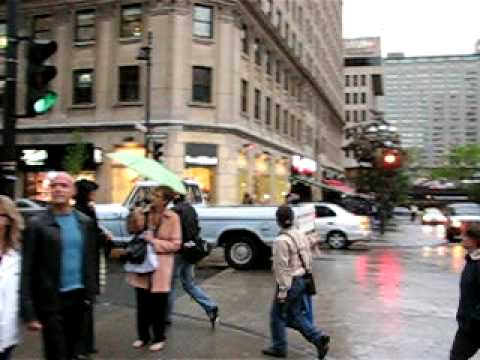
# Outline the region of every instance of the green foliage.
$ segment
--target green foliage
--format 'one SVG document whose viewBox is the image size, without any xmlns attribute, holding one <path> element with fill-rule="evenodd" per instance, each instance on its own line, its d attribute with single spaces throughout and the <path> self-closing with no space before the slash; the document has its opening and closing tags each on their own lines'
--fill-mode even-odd
<svg viewBox="0 0 480 360">
<path fill-rule="evenodd" d="M 480 165 L 480 145 L 476 144 L 470 145 L 455 146 L 445 158 L 445 165 L 441 167 L 432 170 L 431 175 L 432 179 L 440 179 L 440 178 L 452 180 L 460 180 L 466 178 L 471 177 L 476 170 Z"/>
<path fill-rule="evenodd" d="M 466 189 L 468 193 L 469 199 L 472 201 L 480 203 L 480 184 L 476 183 L 478 184 L 471 184 L 466 186 Z"/>
<path fill-rule="evenodd" d="M 87 159 L 88 159 L 87 145 L 83 138 L 83 134 L 78 131 L 72 132 L 72 145 L 67 146 L 65 155 L 62 164 L 64 169 L 69 173 L 73 175 L 79 174 L 83 168 Z"/>
</svg>

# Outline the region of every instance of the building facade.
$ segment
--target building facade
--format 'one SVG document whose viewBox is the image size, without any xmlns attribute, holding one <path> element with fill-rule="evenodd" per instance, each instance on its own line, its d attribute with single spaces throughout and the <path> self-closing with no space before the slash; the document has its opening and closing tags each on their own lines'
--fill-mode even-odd
<svg viewBox="0 0 480 360">
<path fill-rule="evenodd" d="M 384 61 L 385 83 L 385 100 L 382 105 L 386 120 L 391 124 L 397 127 L 403 148 L 415 149 L 419 156 L 418 165 L 426 168 L 441 166 L 445 156 L 453 146 L 468 144 L 478 144 L 480 140 L 480 54 L 439 56 L 406 57 L 401 54 L 390 54 Z"/>
<path fill-rule="evenodd" d="M 383 115 L 379 109 L 379 99 L 383 95 L 383 70 L 381 52 L 381 41 L 379 37 L 367 37 L 363 38 L 344 39 L 343 43 L 344 49 L 345 75 L 345 120 L 346 124 L 344 134 L 344 147 L 347 147 L 352 141 L 355 134 L 361 132 L 371 123 L 379 120 L 383 120 Z M 353 155 L 353 151 L 345 151 L 345 167 L 349 172 L 349 169 L 356 169 L 359 165 Z"/>
<path fill-rule="evenodd" d="M 106 154 L 120 151 L 144 153 L 146 74 L 144 62 L 137 60 L 139 49 L 147 45 L 148 33 L 152 33 L 150 130 L 152 147 L 162 148 L 164 163 L 181 176 L 198 180 L 213 203 L 238 203 L 247 191 L 260 203 L 280 203 L 288 190 L 293 155 L 313 161 L 318 176 L 324 167 L 342 171 L 341 143 L 343 120 L 343 83 L 341 33 L 341 0 L 284 1 L 276 0 L 249 1 L 217 0 L 202 1 L 179 0 L 109 1 L 69 1 L 26 1 L 21 4 L 21 33 L 39 39 L 55 39 L 60 47 L 52 59 L 58 70 L 52 86 L 60 95 L 60 101 L 49 114 L 29 119 L 18 119 L 17 140 L 20 162 L 17 194 L 42 197 L 47 183 L 46 172 L 65 167 L 65 155 L 79 137 L 86 143 L 87 160 L 80 176 L 92 178 L 100 184 L 99 201 L 122 201 L 136 180 L 136 174 L 109 159 Z M 19 110 L 24 106 L 25 88 L 18 88 Z M 19 70 L 21 85 L 26 66 L 22 60 Z M 0 20 L 6 18 L 3 10 Z"/>
</svg>

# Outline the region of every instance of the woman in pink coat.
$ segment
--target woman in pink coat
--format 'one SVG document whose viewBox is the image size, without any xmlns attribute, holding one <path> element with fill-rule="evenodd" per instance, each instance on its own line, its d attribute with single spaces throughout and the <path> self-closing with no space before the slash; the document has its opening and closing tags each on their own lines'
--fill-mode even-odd
<svg viewBox="0 0 480 360">
<path fill-rule="evenodd" d="M 174 256 L 181 246 L 181 227 L 179 217 L 172 211 L 166 208 L 169 202 L 173 200 L 174 194 L 171 188 L 164 186 L 158 186 L 153 192 L 152 204 L 148 218 L 149 227 L 153 231 L 147 231 L 144 238 L 153 245 L 158 257 L 158 267 L 152 274 L 128 274 L 127 280 L 129 284 L 136 288 L 137 306 L 137 329 L 139 338 L 131 345 L 135 348 L 140 348 L 151 342 L 150 351 L 158 351 L 164 348 L 165 340 L 165 317 L 173 272 Z M 151 327 L 153 331 L 153 338 L 150 332 Z"/>
</svg>

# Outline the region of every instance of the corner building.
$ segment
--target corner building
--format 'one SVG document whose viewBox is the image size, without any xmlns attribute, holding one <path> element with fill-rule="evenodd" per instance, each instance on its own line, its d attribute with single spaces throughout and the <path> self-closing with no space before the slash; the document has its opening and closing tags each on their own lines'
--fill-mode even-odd
<svg viewBox="0 0 480 360">
<path fill-rule="evenodd" d="M 151 144 L 161 143 L 164 163 L 179 175 L 198 180 L 212 203 L 234 204 L 240 202 L 245 192 L 250 192 L 259 203 L 280 203 L 289 188 L 292 157 L 296 155 L 316 163 L 316 178 L 325 168 L 342 172 L 343 86 L 341 20 L 341 0 L 190 1 L 186 0 L 114 1 L 95 1 L 24 1 L 20 10 L 19 23 L 21 34 L 40 39 L 54 39 L 60 47 L 51 62 L 59 69 L 51 88 L 60 94 L 60 101 L 49 114 L 30 119 L 19 119 L 17 137 L 19 164 L 18 196 L 44 197 L 47 171 L 64 168 L 64 155 L 77 138 L 85 140 L 88 156 L 80 176 L 96 179 L 100 186 L 98 202 L 121 202 L 134 184 L 137 175 L 109 159 L 107 153 L 124 151 L 144 154 L 144 134 L 141 130 L 145 120 L 146 70 L 145 61 L 137 60 L 139 49 L 147 45 L 148 33 L 152 33 L 151 70 Z M 18 108 L 21 113 L 26 91 L 22 86 L 25 74 L 24 51 L 20 50 Z M 0 31 L 6 17 L 5 9 L 0 9 Z"/>
</svg>

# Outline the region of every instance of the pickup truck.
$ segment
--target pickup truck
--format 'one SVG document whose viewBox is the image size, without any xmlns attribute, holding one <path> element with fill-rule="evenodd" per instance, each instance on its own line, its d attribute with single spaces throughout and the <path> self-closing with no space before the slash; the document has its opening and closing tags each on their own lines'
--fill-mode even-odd
<svg viewBox="0 0 480 360">
<path fill-rule="evenodd" d="M 279 231 L 275 218 L 276 206 L 260 206 L 250 205 L 228 206 L 205 206 L 198 184 L 192 181 L 185 181 L 187 192 L 187 197 L 196 209 L 198 214 L 201 230 L 201 236 L 213 247 L 221 246 L 225 248 L 225 260 L 233 268 L 241 270 L 250 269 L 269 260 L 271 255 L 271 246 Z M 121 246 L 126 244 L 131 238 L 126 229 L 126 219 L 130 207 L 147 199 L 156 183 L 149 181 L 138 183 L 132 190 L 123 204 L 100 204 L 96 205 L 97 216 L 100 224 L 110 230 L 114 237 L 114 242 Z M 304 233 L 314 232 L 315 210 L 313 204 L 293 206 L 295 214 L 295 225 Z"/>
</svg>

